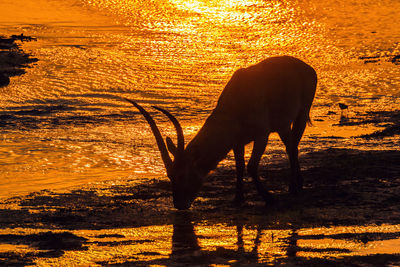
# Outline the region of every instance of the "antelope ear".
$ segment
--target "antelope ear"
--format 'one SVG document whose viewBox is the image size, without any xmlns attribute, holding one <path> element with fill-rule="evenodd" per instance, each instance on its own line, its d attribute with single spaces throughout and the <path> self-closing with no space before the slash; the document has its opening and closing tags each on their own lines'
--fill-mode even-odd
<svg viewBox="0 0 400 267">
<path fill-rule="evenodd" d="M 167 147 L 169 151 L 169 153 L 170 151 L 175 158 L 177 154 L 177 148 L 170 137 L 166 137 L 166 141 Z"/>
</svg>

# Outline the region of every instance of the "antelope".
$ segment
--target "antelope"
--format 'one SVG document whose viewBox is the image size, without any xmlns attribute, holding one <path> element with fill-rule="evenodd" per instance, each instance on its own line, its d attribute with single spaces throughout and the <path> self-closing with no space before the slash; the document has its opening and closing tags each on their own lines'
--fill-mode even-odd
<svg viewBox="0 0 400 267">
<path fill-rule="evenodd" d="M 245 145 L 253 141 L 253 150 L 247 165 L 247 170 L 253 181 L 258 192 L 266 203 L 273 202 L 273 198 L 269 192 L 264 189 L 258 175 L 259 163 L 267 145 L 269 134 L 273 132 L 277 132 L 284 144 L 290 161 L 291 175 L 289 187 L 289 192 L 294 195 L 300 194 L 303 184 L 298 158 L 298 146 L 307 123 L 311 123 L 309 112 L 316 92 L 317 78 L 316 72 L 311 66 L 296 58 L 288 56 L 280 56 L 268 58 L 255 65 L 237 70 L 226 85 L 219 98 L 216 106 L 199 131 L 191 141 L 185 146 L 183 130 L 179 122 L 169 111 L 156 106 L 152 107 L 166 115 L 173 124 L 177 134 L 177 145 L 174 144 L 171 138 L 167 137 L 165 143 L 157 126 L 150 114 L 141 106 L 132 100 L 126 99 L 137 108 L 147 121 L 154 135 L 166 169 L 167 175 L 171 181 L 174 207 L 180 210 L 188 209 L 198 194 L 205 178 L 229 152 L 233 149 L 236 167 L 236 189 L 234 202 L 241 205 L 244 201 L 243 182 L 245 167 Z M 175 157 L 172 161 L 169 152 Z"/>
</svg>

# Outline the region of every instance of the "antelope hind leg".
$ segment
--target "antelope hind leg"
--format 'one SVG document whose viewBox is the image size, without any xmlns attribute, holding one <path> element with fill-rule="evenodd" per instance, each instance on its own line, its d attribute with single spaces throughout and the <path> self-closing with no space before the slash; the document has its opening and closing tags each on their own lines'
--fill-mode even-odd
<svg viewBox="0 0 400 267">
<path fill-rule="evenodd" d="M 298 143 L 294 137 L 292 131 L 289 129 L 290 130 L 278 132 L 281 139 L 285 145 L 287 154 L 289 158 L 291 171 L 291 177 L 289 186 L 289 190 L 290 194 L 295 195 L 299 194 L 302 191 L 303 181 L 300 171 L 300 168 L 298 158 Z"/>
</svg>

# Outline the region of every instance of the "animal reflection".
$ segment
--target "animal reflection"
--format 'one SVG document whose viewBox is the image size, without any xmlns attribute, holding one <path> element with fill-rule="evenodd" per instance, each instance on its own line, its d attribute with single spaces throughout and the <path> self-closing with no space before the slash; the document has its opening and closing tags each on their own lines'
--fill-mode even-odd
<svg viewBox="0 0 400 267">
<path fill-rule="evenodd" d="M 298 245 L 299 237 L 297 233 L 297 229 L 293 229 L 288 233 L 274 237 L 274 231 L 265 229 L 259 224 L 254 225 L 255 229 L 255 236 L 251 241 L 244 242 L 249 237 L 244 232 L 244 223 L 239 219 L 233 221 L 236 231 L 236 240 L 235 244 L 228 244 L 228 246 L 236 245 L 236 249 L 230 249 L 219 247 L 215 249 L 204 249 L 199 244 L 199 239 L 208 239 L 204 236 L 197 237 L 191 213 L 187 212 L 183 213 L 174 213 L 173 222 L 172 249 L 169 261 L 190 264 L 192 263 L 210 265 L 215 264 L 230 265 L 234 263 L 239 265 L 248 263 L 283 264 L 294 262 L 298 259 L 297 253 L 302 250 Z"/>
<path fill-rule="evenodd" d="M 261 234 L 261 228 L 257 228 L 257 233 L 253 242 L 254 244 L 250 251 L 246 251 L 243 239 L 243 223 L 236 223 L 237 243 L 236 241 L 237 248 L 236 250 L 232 249 L 218 248 L 214 251 L 204 250 L 199 245 L 197 236 L 196 236 L 191 214 L 189 213 L 176 213 L 174 216 L 171 259 L 176 262 L 182 261 L 183 262 L 192 261 L 198 264 L 209 264 L 216 263 L 216 261 L 221 264 L 227 264 L 233 261 L 239 262 L 244 261 L 258 262 L 259 258 L 258 247 L 259 249 Z"/>
</svg>

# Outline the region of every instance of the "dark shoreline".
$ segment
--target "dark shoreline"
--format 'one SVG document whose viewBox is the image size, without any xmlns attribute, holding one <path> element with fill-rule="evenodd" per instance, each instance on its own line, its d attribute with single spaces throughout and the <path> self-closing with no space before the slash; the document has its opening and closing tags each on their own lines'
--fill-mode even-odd
<svg viewBox="0 0 400 267">
<path fill-rule="evenodd" d="M 297 257 L 296 252 L 303 250 L 296 245 L 297 240 L 307 238 L 296 236 L 296 229 L 305 228 L 342 226 L 389 225 L 400 225 L 400 164 L 400 152 L 395 150 L 385 151 L 365 151 L 350 149 L 327 149 L 322 151 L 305 154 L 301 159 L 305 181 L 305 189 L 303 195 L 298 198 L 291 197 L 287 192 L 289 170 L 286 161 L 279 162 L 262 169 L 262 177 L 269 177 L 263 181 L 278 200 L 278 204 L 267 208 L 253 188 L 251 181 L 246 181 L 246 204 L 239 208 L 233 206 L 232 201 L 234 194 L 234 168 L 219 168 L 208 179 L 199 198 L 188 212 L 177 212 L 172 208 L 168 181 L 153 180 L 149 183 L 133 186 L 128 183 L 105 188 L 81 189 L 66 193 L 55 193 L 47 191 L 37 192 L 24 197 L 10 198 L 2 204 L 8 207 L 12 206 L 18 208 L 4 208 L 0 210 L 0 229 L 42 229 L 46 231 L 40 234 L 14 235 L 0 235 L 0 244 L 25 244 L 35 249 L 34 253 L 22 255 L 10 253 L 0 253 L 0 263 L 31 264 L 36 258 L 61 257 L 68 250 L 86 250 L 94 244 L 84 237 L 76 235 L 70 231 L 81 230 L 99 230 L 148 226 L 173 225 L 174 229 L 173 243 L 179 243 L 172 253 L 180 253 L 178 258 L 160 259 L 145 261 L 133 261 L 129 258 L 125 259 L 125 265 L 136 264 L 143 266 L 150 264 L 176 265 L 180 263 L 191 264 L 201 264 L 226 263 L 232 260 L 245 264 L 258 265 L 258 257 L 241 252 L 234 252 L 222 249 L 215 251 L 204 251 L 193 257 L 193 251 L 201 251 L 193 227 L 201 223 L 230 225 L 240 229 L 244 226 L 254 229 L 281 229 L 295 231 L 287 241 L 288 247 L 287 255 L 277 260 L 277 264 L 304 264 L 354 266 L 364 263 L 376 265 L 400 262 L 400 254 L 381 254 L 327 259 Z M 379 240 L 399 239 L 400 232 L 386 234 L 369 232 L 361 234 L 352 234 L 329 236 L 310 236 L 311 239 L 328 238 L 366 243 Z M 110 246 L 140 243 L 140 239 L 131 241 L 95 242 L 100 246 Z M 99 262 L 104 265 L 113 264 L 111 262 Z M 319 252 L 332 253 L 328 249 Z"/>
</svg>

